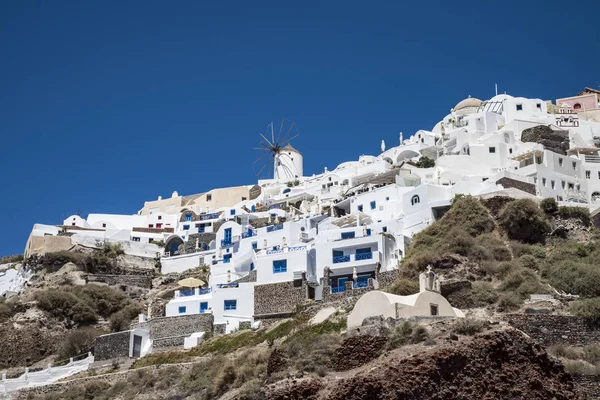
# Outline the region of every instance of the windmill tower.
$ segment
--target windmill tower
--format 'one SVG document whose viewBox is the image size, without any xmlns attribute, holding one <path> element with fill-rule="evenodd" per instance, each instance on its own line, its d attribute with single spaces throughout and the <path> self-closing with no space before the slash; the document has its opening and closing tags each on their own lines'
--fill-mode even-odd
<svg viewBox="0 0 600 400">
<path fill-rule="evenodd" d="M 303 176 L 303 157 L 301 153 L 291 146 L 290 142 L 299 135 L 295 123 L 284 118 L 279 125 L 278 132 L 276 135 L 273 121 L 269 124 L 269 128 L 271 135 L 271 140 L 267 139 L 261 132 L 260 136 L 264 139 L 260 143 L 261 147 L 254 149 L 265 152 L 252 164 L 256 164 L 262 161 L 264 164 L 257 174 L 258 177 L 266 170 L 269 177 L 273 171 L 273 180 L 289 181 Z"/>
</svg>

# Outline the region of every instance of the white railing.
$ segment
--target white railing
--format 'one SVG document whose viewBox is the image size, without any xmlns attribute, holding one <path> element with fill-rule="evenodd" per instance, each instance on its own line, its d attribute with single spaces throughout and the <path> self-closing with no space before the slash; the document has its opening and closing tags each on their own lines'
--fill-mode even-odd
<svg viewBox="0 0 600 400">
<path fill-rule="evenodd" d="M 2 379 L 0 383 L 0 393 L 6 393 L 30 387 L 41 386 L 49 384 L 73 375 L 87 370 L 90 364 L 94 363 L 94 356 L 89 352 L 87 357 L 81 360 L 73 361 L 72 357 L 67 365 L 52 367 L 49 364 L 47 369 L 34 372 L 29 372 L 27 367 L 25 373 L 17 378 L 7 379 L 5 374 L 2 375 Z"/>
<path fill-rule="evenodd" d="M 307 246 L 293 246 L 291 247 L 281 247 L 277 249 L 266 250 L 263 254 L 262 252 L 258 255 L 269 255 L 283 253 L 294 252 L 303 251 L 307 249 Z"/>
</svg>

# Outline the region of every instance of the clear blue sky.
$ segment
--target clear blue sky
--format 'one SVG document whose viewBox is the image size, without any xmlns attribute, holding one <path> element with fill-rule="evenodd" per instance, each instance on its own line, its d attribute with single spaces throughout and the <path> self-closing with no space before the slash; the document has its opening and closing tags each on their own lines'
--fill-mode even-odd
<svg viewBox="0 0 600 400">
<path fill-rule="evenodd" d="M 408 135 L 421 128 L 429 129 L 460 100 L 468 96 L 491 98 L 496 81 L 503 93 L 549 99 L 575 94 L 585 86 L 600 86 L 600 35 L 596 19 L 600 12 L 600 0 L 581 0 L 572 9 L 563 1 L 489 1 L 339 2 L 185 1 L 170 2 L 140 1 L 13 1 L 0 2 L 0 169 L 3 182 L 0 199 L 0 255 L 22 252 L 33 223 L 57 224 L 73 213 L 135 213 L 149 200 L 176 190 L 181 194 L 197 193 L 216 187 L 255 183 L 255 172 L 250 165 L 257 155 L 252 150 L 268 122 L 286 117 L 297 122 L 301 136 L 292 144 L 304 154 L 305 174 L 317 173 L 363 154 L 378 154 L 381 139 L 396 146 L 399 130 Z"/>
</svg>

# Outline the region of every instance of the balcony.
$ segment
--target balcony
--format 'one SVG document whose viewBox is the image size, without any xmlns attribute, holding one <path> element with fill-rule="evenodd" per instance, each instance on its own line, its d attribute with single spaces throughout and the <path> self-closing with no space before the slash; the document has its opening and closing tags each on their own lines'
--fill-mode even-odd
<svg viewBox="0 0 600 400">
<path fill-rule="evenodd" d="M 221 241 L 221 247 L 228 247 L 233 245 L 233 243 L 231 239 L 225 239 Z"/>
<path fill-rule="evenodd" d="M 368 281 L 356 281 L 355 283 L 354 281 L 352 285 L 353 289 L 358 289 L 367 288 L 368 286 Z"/>
<path fill-rule="evenodd" d="M 211 213 L 209 214 L 205 214 L 199 215 L 199 220 L 202 221 L 210 220 L 219 218 L 219 214 L 217 213 Z"/>
<path fill-rule="evenodd" d="M 349 262 L 351 257 L 349 256 L 351 255 L 343 255 L 339 256 L 334 256 L 333 258 L 333 262 L 334 264 L 341 263 Z"/>
<path fill-rule="evenodd" d="M 235 288 L 239 287 L 239 283 L 235 282 L 233 282 L 231 283 L 221 284 L 217 284 L 217 287 L 220 288 Z"/>
<path fill-rule="evenodd" d="M 211 292 L 211 288 L 195 288 L 191 289 L 184 289 L 175 291 L 175 298 L 182 297 L 200 296 L 201 295 L 210 294 Z"/>
<path fill-rule="evenodd" d="M 257 232 L 256 231 L 252 231 L 250 232 L 243 232 L 241 235 L 242 239 L 246 238 L 253 237 L 257 236 Z"/>
<path fill-rule="evenodd" d="M 276 225 L 268 226 L 267 229 L 267 233 L 272 232 L 283 229 L 283 224 L 278 224 Z"/>
<path fill-rule="evenodd" d="M 369 253 L 350 254 L 335 256 L 333 256 L 332 260 L 333 264 L 339 264 L 343 263 L 354 262 L 362 264 L 369 264 L 372 262 L 378 262 L 378 253 L 368 252 Z"/>
<path fill-rule="evenodd" d="M 281 247 L 279 246 L 275 249 L 266 250 L 265 254 L 268 255 L 293 252 L 303 251 L 307 249 L 307 246 L 305 246 L 299 245 L 301 246 L 285 247 Z"/>
</svg>

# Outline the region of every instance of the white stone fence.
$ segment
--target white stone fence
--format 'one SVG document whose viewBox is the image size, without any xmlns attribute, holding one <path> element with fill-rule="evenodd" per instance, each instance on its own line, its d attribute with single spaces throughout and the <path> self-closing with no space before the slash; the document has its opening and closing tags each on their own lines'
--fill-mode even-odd
<svg viewBox="0 0 600 400">
<path fill-rule="evenodd" d="M 85 359 L 74 361 L 72 357 L 67 365 L 52 367 L 49 363 L 46 369 L 34 372 L 30 372 L 25 367 L 25 373 L 18 377 L 13 379 L 7 379 L 6 374 L 2 374 L 2 379 L 0 383 L 0 394 L 11 392 L 22 389 L 27 388 L 46 385 L 87 370 L 90 364 L 94 362 L 94 356 L 89 352 Z"/>
</svg>

